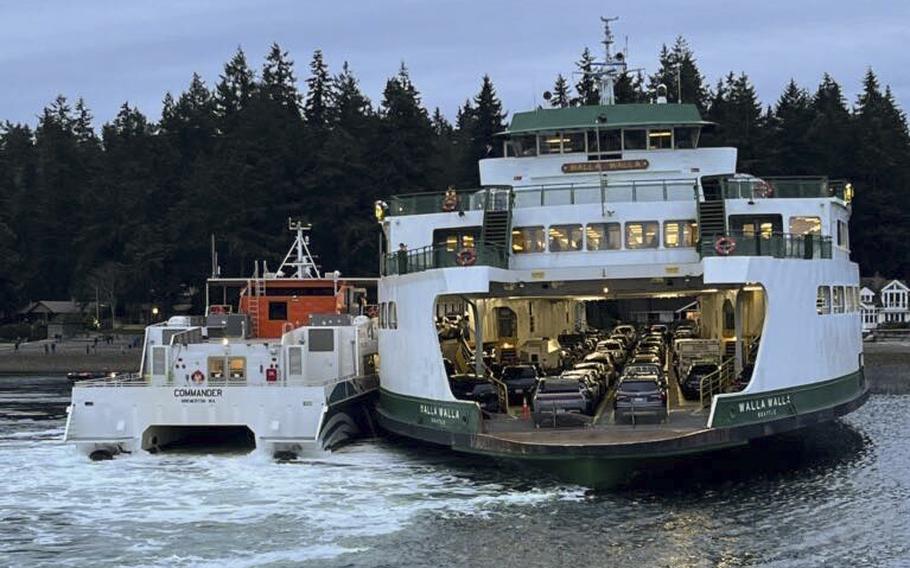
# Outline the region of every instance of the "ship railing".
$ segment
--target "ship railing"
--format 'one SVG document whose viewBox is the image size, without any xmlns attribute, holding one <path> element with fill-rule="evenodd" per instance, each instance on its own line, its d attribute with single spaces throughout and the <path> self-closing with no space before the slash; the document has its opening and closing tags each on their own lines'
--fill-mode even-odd
<svg viewBox="0 0 910 568">
<path fill-rule="evenodd" d="M 139 373 L 112 373 L 110 376 L 84 380 L 75 382 L 73 387 L 84 387 L 88 388 L 101 387 L 141 387 L 149 385 L 146 379 Z"/>
<path fill-rule="evenodd" d="M 405 250 L 399 250 L 383 256 L 382 271 L 384 276 L 409 274 L 437 268 L 444 268 L 460 266 L 490 266 L 500 268 L 508 268 L 508 248 L 499 244 L 488 244 L 478 240 L 473 247 L 466 247 L 459 249 L 453 249 L 447 245 L 434 245 Z"/>
<path fill-rule="evenodd" d="M 853 187 L 847 180 L 831 180 L 824 176 L 790 176 L 788 177 L 766 177 L 759 179 L 752 178 L 748 179 L 729 178 L 720 180 L 721 189 L 724 199 L 747 199 L 751 200 L 766 198 L 836 198 L 846 202 L 852 200 L 853 194 Z"/>
<path fill-rule="evenodd" d="M 718 370 L 702 378 L 699 385 L 699 397 L 700 403 L 703 408 L 710 405 L 714 395 L 725 392 L 734 381 L 735 377 L 735 360 L 731 358 L 722 362 Z"/>
<path fill-rule="evenodd" d="M 832 237 L 815 234 L 797 234 L 783 233 L 759 234 L 745 233 L 741 231 L 730 231 L 726 233 L 716 233 L 708 240 L 704 240 L 698 244 L 701 257 L 748 256 L 760 256 L 786 259 L 832 259 Z"/>
<path fill-rule="evenodd" d="M 250 381 L 245 378 L 209 378 L 201 383 L 186 383 L 169 380 L 158 380 L 145 377 L 138 373 L 122 373 L 99 378 L 77 381 L 73 386 L 82 387 L 169 387 L 182 386 L 203 388 L 212 387 L 272 387 L 295 386 L 323 387 L 338 383 L 346 382 L 365 376 L 353 374 L 323 379 L 289 378 L 273 381 Z"/>
<path fill-rule="evenodd" d="M 482 211 L 488 208 L 496 208 L 496 203 L 502 199 L 503 190 L 511 190 L 513 208 L 517 208 L 638 201 L 648 202 L 693 200 L 698 194 L 698 180 L 694 178 L 612 181 L 573 183 L 561 183 L 514 186 L 493 186 L 481 188 L 405 194 L 393 196 L 389 202 L 388 215 L 395 216 L 448 212 Z"/>
</svg>

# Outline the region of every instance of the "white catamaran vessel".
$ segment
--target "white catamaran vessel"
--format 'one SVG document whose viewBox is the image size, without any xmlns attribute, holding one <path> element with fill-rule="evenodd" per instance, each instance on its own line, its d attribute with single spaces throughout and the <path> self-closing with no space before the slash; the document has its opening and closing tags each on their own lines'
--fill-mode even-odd
<svg viewBox="0 0 910 568">
<path fill-rule="evenodd" d="M 156 451 L 177 444 L 211 445 L 228 442 L 258 448 L 284 458 L 314 449 L 331 449 L 373 428 L 369 412 L 378 384 L 376 319 L 363 314 L 366 307 L 366 289 L 353 286 L 357 281 L 340 279 L 338 274 L 320 275 L 308 247 L 307 225 L 291 220 L 290 227 L 297 237 L 277 273 L 268 273 L 264 261 L 251 278 L 222 278 L 213 258 L 213 276 L 207 280 L 205 317 L 176 316 L 146 329 L 139 374 L 78 382 L 74 385 L 64 437 L 97 460 L 136 450 Z"/>
<path fill-rule="evenodd" d="M 615 104 L 613 84 L 626 69 L 625 55 L 614 52 L 610 21 L 605 19 L 605 59 L 594 68 L 601 90 L 601 105 L 542 109 L 515 114 L 502 137 L 503 156 L 480 160 L 481 189 L 400 195 L 376 204 L 386 247 L 379 286 L 381 371 L 377 418 L 385 430 L 465 452 L 533 462 L 587 484 L 600 485 L 669 458 L 746 444 L 751 440 L 832 419 L 860 407 L 867 393 L 863 372 L 858 266 L 850 260 L 848 227 L 853 191 L 850 184 L 821 177 L 761 178 L 736 171 L 737 149 L 699 147 L 701 130 L 711 127 L 692 104 L 668 104 L 662 88 L 651 104 Z"/>
</svg>

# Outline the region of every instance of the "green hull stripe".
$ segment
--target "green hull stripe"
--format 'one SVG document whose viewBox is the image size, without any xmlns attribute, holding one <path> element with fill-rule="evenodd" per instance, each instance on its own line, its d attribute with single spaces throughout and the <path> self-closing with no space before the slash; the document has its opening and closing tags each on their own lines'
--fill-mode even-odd
<svg viewBox="0 0 910 568">
<path fill-rule="evenodd" d="M 398 421 L 425 428 L 440 430 L 450 433 L 472 435 L 480 431 L 480 413 L 479 408 L 475 403 L 467 402 L 456 402 L 432 400 L 393 393 L 387 390 L 380 388 L 379 412 L 393 418 Z"/>
<path fill-rule="evenodd" d="M 750 394 L 716 397 L 713 419 L 709 427 L 714 428 L 726 428 L 771 421 L 810 413 L 830 408 L 857 398 L 864 392 L 865 384 L 863 369 L 834 379 L 802 386 Z"/>
</svg>

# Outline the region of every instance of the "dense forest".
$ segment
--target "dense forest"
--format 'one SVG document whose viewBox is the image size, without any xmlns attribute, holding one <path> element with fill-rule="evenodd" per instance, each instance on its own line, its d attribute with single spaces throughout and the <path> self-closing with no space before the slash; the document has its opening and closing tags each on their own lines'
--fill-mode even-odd
<svg viewBox="0 0 910 568">
<path fill-rule="evenodd" d="M 376 273 L 378 231 L 372 215 L 372 202 L 392 194 L 476 185 L 478 158 L 500 151 L 492 136 L 505 126 L 507 115 L 488 76 L 482 78 L 478 92 L 463 103 L 453 122 L 422 104 L 420 93 L 404 64 L 387 82 L 377 105 L 360 90 L 355 74 L 347 64 L 333 73 L 316 50 L 301 85 L 289 54 L 273 44 L 259 70 L 252 68 L 239 48 L 212 88 L 196 74 L 183 94 L 164 94 L 159 122 L 151 121 L 138 109 L 124 102 L 115 118 L 97 128 L 86 102 L 59 96 L 40 113 L 36 125 L 6 123 L 0 126 L 0 317 L 35 299 L 93 300 L 96 293 L 123 314 L 137 313 L 152 303 L 165 308 L 189 301 L 200 304 L 199 285 L 209 273 L 210 237 L 216 235 L 224 275 L 249 275 L 254 259 L 268 259 L 274 268 L 288 244 L 287 217 L 302 218 L 314 223 L 313 244 L 323 266 L 352 276 Z M 910 276 L 910 212 L 904 192 L 910 185 L 910 142 L 905 115 L 870 69 L 862 80 L 862 93 L 849 104 L 837 82 L 826 74 L 813 92 L 791 81 L 774 105 L 762 106 L 746 74 L 729 74 L 713 84 L 706 82 L 686 41 L 681 38 L 661 50 L 655 74 L 629 73 L 617 84 L 619 102 L 648 102 L 659 84 L 667 84 L 670 101 L 694 102 L 716 126 L 703 137 L 703 145 L 739 147 L 739 170 L 760 175 L 824 175 L 852 180 L 857 191 L 852 222 L 852 248 L 864 275 Z M 599 93 L 589 74 L 575 73 L 556 77 L 548 104 L 558 106 L 597 104 Z M 591 70 L 593 55 L 586 48 L 575 65 L 577 71 Z"/>
</svg>

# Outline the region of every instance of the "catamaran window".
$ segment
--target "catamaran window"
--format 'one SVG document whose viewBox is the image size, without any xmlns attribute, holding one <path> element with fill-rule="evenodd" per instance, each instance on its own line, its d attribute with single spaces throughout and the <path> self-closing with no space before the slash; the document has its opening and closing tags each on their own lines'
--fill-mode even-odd
<svg viewBox="0 0 910 568">
<path fill-rule="evenodd" d="M 582 227 L 579 223 L 578 225 L 554 225 L 549 227 L 549 249 L 551 252 L 574 251 L 581 250 L 583 237 L 582 234 Z"/>
<path fill-rule="evenodd" d="M 223 380 L 225 377 L 225 360 L 222 356 L 217 358 L 208 358 L 208 371 L 210 380 Z"/>
<path fill-rule="evenodd" d="M 529 157 L 537 155 L 537 136 L 533 135 L 528 136 L 518 136 L 513 138 L 507 142 L 507 150 L 510 156 L 521 157 Z"/>
<path fill-rule="evenodd" d="M 841 314 L 845 312 L 845 301 L 844 286 L 833 286 L 833 313 L 837 314 Z"/>
<path fill-rule="evenodd" d="M 648 131 L 648 150 L 663 149 L 672 149 L 672 131 L 669 129 L 653 129 Z"/>
<path fill-rule="evenodd" d="M 246 359 L 243 357 L 232 357 L 228 359 L 229 373 L 230 371 L 229 380 L 234 381 L 241 381 L 245 380 Z"/>
<path fill-rule="evenodd" d="M 388 314 L 389 318 L 388 325 L 390 329 L 398 329 L 397 311 L 397 307 L 396 302 L 389 302 L 388 309 Z"/>
<path fill-rule="evenodd" d="M 624 140 L 623 144 L 624 150 L 646 150 L 646 131 L 643 129 L 626 129 L 622 131 Z"/>
<path fill-rule="evenodd" d="M 818 314 L 822 315 L 831 313 L 831 291 L 829 286 L 819 286 L 817 292 L 817 301 L 816 305 Z"/>
<path fill-rule="evenodd" d="M 561 141 L 562 137 L 561 133 L 551 133 L 549 134 L 541 134 L 539 141 L 539 152 L 541 155 L 546 154 L 558 154 L 561 150 Z"/>
<path fill-rule="evenodd" d="M 562 153 L 585 152 L 585 139 L 584 132 L 567 132 L 562 134 L 562 142 L 563 146 Z"/>
<path fill-rule="evenodd" d="M 334 351 L 334 330 L 330 329 L 308 329 L 308 352 L 329 352 Z"/>
<path fill-rule="evenodd" d="M 682 221 L 668 221 L 664 223 L 664 246 L 668 248 L 689 247 L 695 247 L 696 232 L 697 225 L 695 220 L 684 220 Z"/>
<path fill-rule="evenodd" d="M 269 302 L 268 307 L 268 319 L 273 321 L 278 320 L 287 320 L 287 302 Z"/>
<path fill-rule="evenodd" d="M 387 316 L 388 318 L 387 310 L 387 303 L 384 302 L 380 303 L 379 316 L 379 327 L 384 330 L 387 326 Z"/>
<path fill-rule="evenodd" d="M 700 130 L 698 127 L 678 127 L 674 129 L 674 135 L 675 147 L 679 149 L 692 149 L 697 148 Z"/>
<path fill-rule="evenodd" d="M 534 227 L 517 227 L 512 230 L 512 252 L 518 254 L 543 252 L 546 247 L 546 239 L 543 225 Z"/>
<path fill-rule="evenodd" d="M 658 248 L 659 244 L 659 224 L 655 221 L 649 221 L 647 222 L 634 222 L 626 223 L 625 230 L 626 248 L 630 249 L 653 248 Z"/>
<path fill-rule="evenodd" d="M 839 247 L 845 248 L 849 248 L 849 244 L 848 227 L 847 223 L 841 220 L 837 220 L 837 243 Z"/>
<path fill-rule="evenodd" d="M 796 235 L 803 235 L 810 234 L 817 235 L 821 233 L 821 217 L 816 217 L 796 216 L 794 217 L 790 217 L 789 226 L 789 233 Z"/>
<path fill-rule="evenodd" d="M 587 245 L 587 250 L 591 251 L 598 250 L 617 250 L 621 248 L 621 229 L 619 223 L 593 223 L 587 225 L 586 229 Z"/>
</svg>

